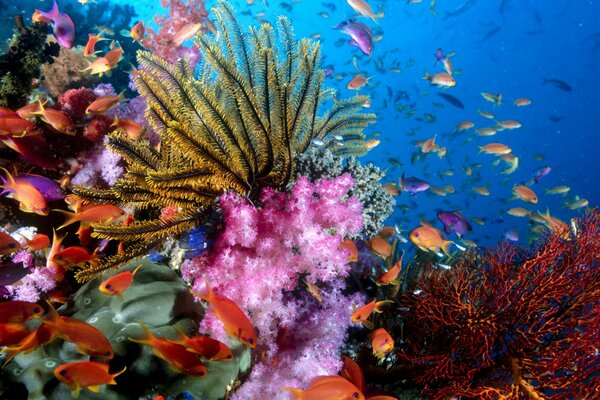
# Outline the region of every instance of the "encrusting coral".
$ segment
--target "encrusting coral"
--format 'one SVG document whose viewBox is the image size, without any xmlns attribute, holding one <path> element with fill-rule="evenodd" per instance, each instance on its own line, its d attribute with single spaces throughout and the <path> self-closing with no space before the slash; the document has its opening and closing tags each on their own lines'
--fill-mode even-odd
<svg viewBox="0 0 600 400">
<path fill-rule="evenodd" d="M 214 9 L 218 27 L 217 35 L 203 35 L 198 41 L 205 62 L 199 79 L 193 79 L 193 72 L 185 62 L 173 65 L 145 52 L 138 53 L 140 69 L 135 81 L 140 93 L 146 97 L 148 104 L 146 116 L 151 126 L 160 138 L 160 151 L 145 142 L 131 142 L 121 131 L 110 135 L 109 146 L 128 163 L 127 173 L 109 190 L 74 188 L 74 192 L 86 201 L 106 203 L 129 203 L 140 209 L 148 210 L 149 218 L 124 226 L 112 224 L 94 224 L 94 236 L 124 242 L 124 251 L 78 271 L 76 278 L 81 281 L 92 278 L 105 269 L 117 266 L 134 257 L 142 255 L 165 238 L 178 235 L 202 223 L 216 197 L 230 190 L 252 199 L 264 187 L 282 189 L 294 178 L 295 158 L 307 149 L 313 139 L 326 140 L 335 135 L 338 148 L 358 154 L 367 152 L 368 146 L 362 142 L 362 128 L 374 121 L 375 115 L 359 113 L 366 98 L 362 96 L 336 102 L 321 118 L 317 115 L 323 102 L 332 98 L 332 91 L 322 90 L 323 72 L 318 68 L 320 56 L 319 44 L 308 40 L 295 42 L 289 20 L 283 16 L 278 19 L 278 36 L 273 26 L 266 24 L 244 36 L 229 4 L 222 2 Z M 177 207 L 179 211 L 168 220 L 159 218 L 160 210 L 166 207 Z"/>
</svg>

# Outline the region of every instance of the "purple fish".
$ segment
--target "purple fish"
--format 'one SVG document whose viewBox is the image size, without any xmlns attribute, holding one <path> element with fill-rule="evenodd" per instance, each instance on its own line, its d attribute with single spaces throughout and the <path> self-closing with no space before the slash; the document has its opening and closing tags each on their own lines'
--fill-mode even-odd
<svg viewBox="0 0 600 400">
<path fill-rule="evenodd" d="M 449 234 L 452 230 L 460 237 L 468 231 L 472 231 L 472 228 L 470 224 L 458 211 L 454 211 L 450 212 L 441 211 L 436 214 L 438 218 L 444 225 L 445 233 Z"/>
<path fill-rule="evenodd" d="M 32 185 L 41 193 L 44 200 L 49 201 L 54 201 L 61 200 L 65 198 L 65 194 L 63 190 L 58 183 L 50 179 L 43 176 L 39 175 L 25 173 L 21 173 L 14 177 L 16 181 L 23 180 L 28 182 Z"/>
<path fill-rule="evenodd" d="M 357 23 L 351 20 L 347 22 L 343 21 L 337 26 L 333 27 L 333 29 L 340 30 L 351 37 L 349 44 L 353 46 L 357 47 L 365 54 L 370 56 L 372 52 L 373 47 L 371 30 L 365 25 L 361 23 Z"/>
<path fill-rule="evenodd" d="M 17 263 L 9 263 L 0 265 L 0 285 L 4 286 L 13 284 L 19 281 L 28 274 L 30 273 L 29 269 L 24 267 L 22 261 Z"/>
<path fill-rule="evenodd" d="M 508 240 L 514 242 L 518 242 L 519 240 L 519 235 L 517 231 L 515 230 L 510 230 L 504 233 L 504 237 Z"/>
<path fill-rule="evenodd" d="M 404 172 L 400 181 L 400 187 L 401 191 L 405 191 L 413 195 L 427 190 L 431 187 L 428 183 L 422 180 L 415 177 L 410 177 L 406 178 Z"/>
<path fill-rule="evenodd" d="M 56 0 L 54 0 L 53 5 L 50 11 L 44 12 L 37 10 L 39 16 L 52 21 L 53 27 L 53 35 L 61 46 L 69 49 L 73 47 L 75 40 L 75 31 L 74 24 L 68 14 L 60 13 Z"/>
<path fill-rule="evenodd" d="M 530 180 L 526 182 L 526 186 L 529 186 L 535 183 L 539 183 L 541 179 L 547 175 L 551 172 L 551 167 L 549 166 L 545 166 L 540 168 L 539 168 L 533 172 L 533 176 Z"/>
</svg>

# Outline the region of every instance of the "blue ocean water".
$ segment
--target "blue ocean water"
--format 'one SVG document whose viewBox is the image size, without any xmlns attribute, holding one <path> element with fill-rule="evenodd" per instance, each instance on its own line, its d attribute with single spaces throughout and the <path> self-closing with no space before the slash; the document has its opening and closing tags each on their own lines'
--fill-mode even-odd
<svg viewBox="0 0 600 400">
<path fill-rule="evenodd" d="M 386 170 L 386 182 L 397 182 L 402 173 L 424 179 L 436 187 L 453 186 L 456 192 L 440 198 L 430 191 L 414 196 L 404 193 L 397 197 L 397 209 L 389 222 L 407 230 L 418 227 L 420 217 L 442 227 L 435 214 L 440 210 L 460 210 L 466 218 L 480 218 L 486 225 L 475 224 L 466 237 L 483 245 L 492 245 L 502 239 L 508 230 L 517 229 L 521 242 L 526 243 L 532 223 L 527 219 L 507 215 L 506 210 L 512 207 L 525 207 L 533 212 L 550 210 L 552 215 L 566 221 L 581 214 L 582 209 L 572 210 L 563 207 L 577 196 L 588 200 L 591 206 L 597 205 L 600 198 L 597 134 L 600 130 L 598 96 L 600 85 L 597 68 L 600 57 L 600 3 L 592 0 L 497 0 L 446 0 L 414 2 L 369 0 L 374 12 L 384 13 L 377 23 L 356 14 L 345 1 L 292 0 L 288 2 L 232 0 L 243 26 L 256 25 L 262 20 L 273 22 L 278 14 L 291 18 L 297 37 L 311 36 L 322 43 L 323 66 L 335 69 L 325 84 L 337 88 L 340 98 L 356 94 L 346 88 L 347 83 L 358 73 L 371 78 L 359 92 L 371 96 L 371 112 L 377 114 L 378 122 L 367 130 L 367 137 L 382 140 L 364 159 Z M 380 40 L 376 42 L 371 57 L 348 44 L 349 37 L 331 27 L 350 19 L 366 24 Z M 453 135 L 454 128 L 460 121 L 469 120 L 478 128 L 494 125 L 494 121 L 481 118 L 477 110 L 492 112 L 498 120 L 514 119 L 522 123 L 521 128 L 488 137 L 476 136 L 472 130 Z M 52 1 L 1 1 L 2 40 L 8 36 L 14 14 L 22 13 L 27 20 L 35 8 L 49 9 Z M 425 70 L 434 73 L 444 71 L 433 55 L 439 47 L 444 54 L 451 54 L 457 86 L 447 89 L 435 87 L 422 78 Z M 496 156 L 478 154 L 478 146 L 498 141 L 510 146 L 519 160 L 519 170 L 509 175 L 501 173 L 507 164 L 493 165 Z M 531 187 L 539 197 L 538 204 L 527 204 L 518 200 L 509 200 L 512 186 L 527 181 L 535 169 L 551 166 L 550 174 Z M 412 155 L 419 150 L 413 142 L 435 136 L 438 144 L 447 148 L 447 154 L 441 159 L 432 153 L 423 161 L 411 162 Z M 158 0 L 133 1 L 113 0 L 114 4 L 133 6 L 139 20 L 150 22 L 154 14 L 163 12 Z M 485 101 L 479 92 L 502 93 L 503 104 L 497 107 Z M 566 196 L 544 194 L 545 190 L 558 185 L 567 185 L 572 188 Z M 84 44 L 93 27 L 77 26 L 78 44 Z M 520 96 L 533 100 L 529 107 L 516 107 L 511 103 Z M 63 9 L 87 7 L 74 0 L 58 2 Z M 472 191 L 473 186 L 488 186 L 490 196 L 481 196 Z M 451 104 L 439 94 L 448 94 L 461 101 L 463 109 Z M 562 87 L 544 80 L 560 80 L 571 88 Z M 454 169 L 454 176 L 441 176 L 439 171 Z M 463 169 L 474 164 L 473 175 L 467 176 Z M 207 9 L 216 3 L 208 0 Z"/>
</svg>

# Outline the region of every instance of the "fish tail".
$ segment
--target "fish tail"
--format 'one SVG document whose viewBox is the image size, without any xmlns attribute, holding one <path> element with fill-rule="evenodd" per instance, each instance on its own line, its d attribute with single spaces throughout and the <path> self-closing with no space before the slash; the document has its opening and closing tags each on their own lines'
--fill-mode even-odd
<svg viewBox="0 0 600 400">
<path fill-rule="evenodd" d="M 111 381 L 107 383 L 112 385 L 117 384 L 115 380 L 116 377 L 125 372 L 126 368 L 126 365 L 122 370 L 110 375 L 111 377 Z"/>
<path fill-rule="evenodd" d="M 449 248 L 452 244 L 456 244 L 456 243 L 452 241 L 445 240 L 442 245 L 441 248 L 443 251 L 447 256 L 451 256 L 451 254 L 449 252 Z"/>
<path fill-rule="evenodd" d="M 426 70 L 424 71 L 424 75 L 421 79 L 425 80 L 429 80 L 431 79 L 431 75 Z"/>
<path fill-rule="evenodd" d="M 294 400 L 302 400 L 303 398 L 303 391 L 304 390 L 295 388 L 287 387 L 282 387 L 281 390 L 284 390 L 290 392 L 290 393 L 293 397 Z"/>
<path fill-rule="evenodd" d="M 46 300 L 46 302 L 48 305 L 48 311 L 50 315 L 48 319 L 47 317 L 44 322 L 45 323 L 49 321 L 50 322 L 56 321 L 59 320 L 60 316 L 57 311 L 51 303 L 50 301 Z"/>
<path fill-rule="evenodd" d="M 143 344 L 150 344 L 153 339 L 155 339 L 155 337 L 152 333 L 142 321 L 138 320 L 135 321 L 142 327 L 142 328 L 146 336 L 146 338 L 142 339 L 134 339 L 128 336 L 128 340 L 138 343 Z"/>
<path fill-rule="evenodd" d="M 56 229 L 59 230 L 65 227 L 78 221 L 76 213 L 58 209 L 53 209 L 52 211 L 58 212 L 63 214 L 66 218 L 66 219 L 63 224 Z"/>
</svg>

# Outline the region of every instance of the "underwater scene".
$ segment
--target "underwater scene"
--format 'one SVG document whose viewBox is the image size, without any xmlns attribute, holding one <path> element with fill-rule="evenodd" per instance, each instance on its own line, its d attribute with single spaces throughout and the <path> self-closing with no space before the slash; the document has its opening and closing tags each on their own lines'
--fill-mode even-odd
<svg viewBox="0 0 600 400">
<path fill-rule="evenodd" d="M 0 399 L 215 400 L 600 399 L 600 212 L 599 123 L 600 2 L 589 0 L 0 0 Z"/>
</svg>

